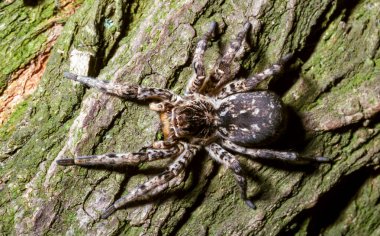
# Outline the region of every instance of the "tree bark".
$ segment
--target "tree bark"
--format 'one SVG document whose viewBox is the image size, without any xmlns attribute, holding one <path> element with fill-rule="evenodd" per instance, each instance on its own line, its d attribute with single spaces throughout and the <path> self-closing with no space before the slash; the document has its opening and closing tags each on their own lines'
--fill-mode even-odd
<svg viewBox="0 0 380 236">
<path fill-rule="evenodd" d="M 28 13 L 27 20 L 41 20 L 39 24 L 20 25 L 26 32 L 35 32 L 33 39 L 42 36 L 40 41 L 11 40 L 11 31 L 3 31 L 2 40 L 23 46 L 12 51 L 12 55 L 23 55 L 24 45 L 38 45 L 29 55 L 0 67 L 0 90 L 3 95 L 15 74 L 42 53 L 50 53 L 47 65 L 37 90 L 20 105 L 0 128 L 0 232 L 7 235 L 201 235 L 380 235 L 379 201 L 380 197 L 379 163 L 380 159 L 380 5 L 378 0 L 368 0 L 344 2 L 336 0 L 314 1 L 278 0 L 242 1 L 142 1 L 85 1 L 79 6 L 64 7 L 69 3 L 62 2 L 59 12 L 54 14 L 54 0 L 41 2 L 32 8 L 10 1 L 0 2 L 0 27 L 7 23 L 10 28 L 21 22 L 22 11 Z M 290 124 L 283 138 L 274 147 L 280 149 L 294 149 L 308 156 L 327 156 L 335 162 L 330 165 L 293 165 L 286 163 L 256 161 L 239 156 L 249 177 L 249 196 L 257 203 L 258 210 L 249 209 L 240 198 L 238 189 L 231 173 L 210 160 L 204 152 L 199 153 L 192 163 L 185 183 L 154 199 L 118 211 L 106 220 L 99 219 L 100 214 L 108 205 L 140 183 L 163 170 L 169 162 L 163 161 L 123 169 L 107 170 L 57 166 L 56 159 L 96 153 L 136 151 L 161 137 L 158 116 L 144 105 L 120 100 L 64 79 L 62 73 L 68 70 L 108 80 L 112 80 L 170 89 L 180 94 L 192 74 L 191 63 L 193 50 L 197 41 L 212 20 L 218 22 L 218 32 L 206 54 L 206 64 L 212 66 L 225 45 L 240 31 L 247 19 L 253 26 L 247 38 L 249 52 L 237 63 L 241 65 L 239 77 L 245 77 L 259 71 L 288 53 L 295 53 L 294 63 L 283 74 L 262 85 L 280 94 L 289 109 Z M 65 24 L 52 50 L 45 51 L 49 41 L 44 30 L 37 31 L 44 23 L 48 29 Z M 42 9 L 50 9 L 48 14 L 42 14 Z M 9 21 L 15 13 L 19 17 Z"/>
</svg>

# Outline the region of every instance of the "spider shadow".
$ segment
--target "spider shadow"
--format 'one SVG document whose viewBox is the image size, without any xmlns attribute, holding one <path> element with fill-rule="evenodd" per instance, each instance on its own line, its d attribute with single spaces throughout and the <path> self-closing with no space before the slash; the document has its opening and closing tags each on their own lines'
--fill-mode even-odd
<svg viewBox="0 0 380 236">
<path fill-rule="evenodd" d="M 44 2 L 44 0 L 23 0 L 24 5 L 27 6 L 31 7 L 35 7 Z"/>
<path fill-rule="evenodd" d="M 94 166 L 80 167 L 90 170 L 106 171 L 105 170 L 112 172 L 114 172 L 124 175 L 123 179 L 120 184 L 119 189 L 114 195 L 114 200 L 116 200 L 120 198 L 124 195 L 128 183 L 131 179 L 132 178 L 137 175 L 143 175 L 150 176 L 157 175 L 165 170 L 165 167 L 155 166 L 150 166 L 147 168 L 142 169 L 137 166 L 130 165 L 127 165 L 123 166 L 118 166 L 114 167 L 106 166 Z"/>
<path fill-rule="evenodd" d="M 250 163 L 257 162 L 265 166 L 279 170 L 286 171 L 292 173 L 302 173 L 306 175 L 310 175 L 318 170 L 319 165 L 329 163 L 319 163 L 314 161 L 306 162 L 285 161 L 280 159 L 274 159 L 252 158 L 246 155 L 241 155 L 243 158 L 242 165 L 246 172 L 249 179 L 255 182 L 259 186 L 258 189 L 250 199 L 254 201 L 257 200 L 262 199 L 267 192 L 266 189 L 270 189 L 275 188 L 269 180 L 259 175 Z M 286 128 L 280 136 L 271 144 L 260 147 L 252 147 L 255 148 L 262 148 L 283 151 L 294 151 L 302 154 L 303 150 L 307 144 L 306 133 L 304 129 L 300 118 L 295 111 L 288 107 L 286 107 L 288 116 Z"/>
<path fill-rule="evenodd" d="M 250 200 L 254 203 L 264 197 L 266 193 L 265 189 L 273 189 L 274 186 L 271 183 L 271 182 L 264 178 L 258 173 L 259 174 L 256 174 L 257 172 L 250 163 L 253 160 L 245 156 L 241 155 L 242 158 L 238 159 L 245 173 L 245 177 L 250 181 L 247 181 L 247 195 L 248 200 Z M 252 184 L 249 183 L 254 183 L 257 187 L 257 189 L 251 194 L 249 194 L 249 189 L 251 188 Z"/>
<path fill-rule="evenodd" d="M 149 203 L 156 203 L 170 199 L 174 197 L 180 199 L 184 199 L 189 196 L 200 182 L 200 175 L 196 174 L 202 172 L 202 168 L 206 161 L 206 152 L 202 150 L 194 156 L 193 160 L 190 164 L 188 169 L 184 170 L 185 174 L 183 181 L 180 185 L 176 186 L 172 189 L 169 189 L 148 198 L 134 201 L 127 204 L 120 209 L 126 209 L 133 207 L 142 206 Z M 133 176 L 140 175 L 146 175 L 150 177 L 157 175 L 165 171 L 169 161 L 174 159 L 169 159 L 166 162 L 161 160 L 160 166 L 152 165 L 147 166 L 142 169 L 137 166 L 109 167 L 93 166 L 95 167 L 86 167 L 86 169 L 97 170 L 107 170 L 119 173 L 125 176 L 120 185 L 120 190 L 115 195 L 114 200 L 121 198 L 124 194 L 128 183 Z M 204 197 L 203 191 L 200 191 L 198 196 L 195 197 L 195 202 L 190 208 L 195 208 L 203 201 Z M 216 174 L 216 169 L 214 164 L 210 173 L 207 181 L 202 188 L 207 188 L 210 183 L 210 181 Z M 185 212 L 184 219 L 187 219 Z M 195 158 L 197 162 L 195 163 Z"/>
<path fill-rule="evenodd" d="M 317 164 L 311 163 L 291 163 L 279 160 L 271 160 L 255 159 L 251 159 L 248 157 L 243 156 L 246 160 L 242 163 L 242 167 L 246 174 L 247 179 L 248 179 L 253 183 L 257 186 L 253 193 L 247 198 L 254 202 L 261 200 L 266 199 L 268 194 L 276 187 L 274 185 L 268 176 L 264 177 L 259 174 L 260 173 L 256 174 L 256 171 L 251 164 L 244 162 L 251 162 L 255 161 L 265 166 L 275 169 L 289 172 L 294 173 L 302 173 L 305 175 L 310 175 L 318 170 Z M 250 188 L 250 184 L 247 185 L 248 189 Z"/>
<path fill-rule="evenodd" d="M 290 107 L 286 105 L 286 112 L 287 116 L 286 127 L 282 132 L 282 134 L 271 144 L 264 148 L 282 151 L 292 151 L 300 153 L 301 156 L 303 156 L 303 151 L 309 142 L 307 138 L 306 131 L 303 126 L 301 119 L 295 111 Z M 317 170 L 319 165 L 323 164 L 311 160 L 310 162 L 285 161 L 280 159 L 276 160 L 272 159 L 258 159 L 260 158 L 254 160 L 271 167 L 284 170 L 291 172 L 304 172 L 309 174 Z"/>
<path fill-rule="evenodd" d="M 129 165 L 125 165 L 123 166 L 117 166 L 113 167 L 109 166 L 91 166 L 81 167 L 79 168 L 84 168 L 90 170 L 96 170 L 100 171 L 102 170 L 106 170 L 117 173 L 127 175 L 131 177 L 132 177 L 139 174 L 152 175 L 158 174 L 164 171 L 165 169 L 164 167 L 148 166 L 150 167 L 146 169 L 142 169 L 137 166 Z"/>
</svg>

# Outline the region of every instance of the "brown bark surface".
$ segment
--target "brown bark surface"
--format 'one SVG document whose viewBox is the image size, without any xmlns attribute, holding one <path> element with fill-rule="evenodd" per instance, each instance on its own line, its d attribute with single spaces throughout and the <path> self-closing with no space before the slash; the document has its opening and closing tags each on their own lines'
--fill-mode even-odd
<svg viewBox="0 0 380 236">
<path fill-rule="evenodd" d="M 380 235 L 380 182 L 379 171 L 380 153 L 380 4 L 378 0 L 344 1 L 330 0 L 322 1 L 272 0 L 250 1 L 188 1 L 85 1 L 80 4 L 61 1 L 61 9 L 54 12 L 54 1 L 46 0 L 32 7 L 16 1 L 0 2 L 1 55 L 9 61 L 0 65 L 0 102 L 4 101 L 20 87 L 11 87 L 12 82 L 26 78 L 24 71 L 31 70 L 31 77 L 41 74 L 41 67 L 30 67 L 35 64 L 43 65 L 42 55 L 48 54 L 48 61 L 38 88 L 12 111 L 0 127 L 0 232 L 5 235 L 268 235 Z M 335 161 L 332 165 L 292 165 L 287 163 L 255 161 L 239 157 L 249 175 L 249 195 L 258 207 L 257 211 L 249 209 L 240 198 L 238 189 L 231 173 L 210 160 L 204 152 L 198 154 L 189 169 L 186 182 L 162 196 L 118 211 L 105 221 L 98 217 L 108 205 L 140 183 L 163 170 L 168 161 L 145 164 L 141 166 L 112 170 L 57 166 L 55 161 L 60 158 L 97 153 L 137 151 L 161 136 L 158 116 L 144 105 L 123 101 L 64 79 L 62 73 L 69 70 L 88 74 L 106 80 L 113 80 L 164 88 L 181 93 L 192 73 L 191 64 L 193 50 L 198 39 L 207 28 L 210 21 L 218 21 L 219 31 L 206 54 L 206 64 L 212 66 L 220 52 L 248 19 L 254 26 L 246 39 L 250 49 L 237 64 L 241 65 L 238 77 L 245 77 L 264 68 L 290 52 L 295 52 L 296 59 L 283 75 L 261 85 L 262 89 L 268 87 L 282 96 L 290 111 L 290 124 L 284 137 L 275 147 L 281 149 L 294 149 L 310 156 L 320 155 L 329 157 Z M 50 37 L 59 25 L 60 35 L 56 41 Z M 12 34 L 18 25 L 20 35 Z"/>
</svg>

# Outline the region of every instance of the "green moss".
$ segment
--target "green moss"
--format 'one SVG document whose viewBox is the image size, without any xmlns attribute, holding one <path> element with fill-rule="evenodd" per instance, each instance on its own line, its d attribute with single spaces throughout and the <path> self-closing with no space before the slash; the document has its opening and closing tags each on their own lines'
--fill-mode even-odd
<svg viewBox="0 0 380 236">
<path fill-rule="evenodd" d="M 347 83 L 343 86 L 339 87 L 340 92 L 342 93 L 351 94 L 354 88 L 355 89 L 356 89 L 363 85 L 363 82 L 375 78 L 371 78 L 369 73 L 368 72 L 366 73 L 362 72 L 364 73 L 358 73 L 353 76 L 349 81 L 349 83 Z"/>
<path fill-rule="evenodd" d="M 142 231 L 143 231 L 141 227 L 126 226 L 126 227 L 120 235 L 142 235 Z"/>
<path fill-rule="evenodd" d="M 14 231 L 14 228 L 13 230 L 15 211 L 12 209 L 8 208 L 6 212 L 6 214 L 2 214 L 2 216 L 0 220 L 0 232 L 4 235 L 12 235 Z"/>
<path fill-rule="evenodd" d="M 36 7 L 27 7 L 20 1 L 15 2 L 4 8 L 1 7 L 7 3 L 0 3 L 0 9 L 4 9 L 1 15 L 4 17 L 0 17 L 0 23 L 8 26 L 0 31 L 0 54 L 3 58 L 7 58 L 7 63 L 0 64 L 0 76 L 8 75 L 17 69 L 25 65 L 39 53 L 41 52 L 41 45 L 43 49 L 44 42 L 46 42 L 48 37 L 47 33 L 41 33 L 49 29 L 47 28 L 53 25 L 51 23 L 46 21 L 54 15 L 53 6 L 55 0 L 50 0 Z M 0 81 L 1 85 L 5 82 L 2 78 Z"/>
<path fill-rule="evenodd" d="M 18 105 L 17 106 L 15 110 L 11 115 L 6 123 L 0 127 L 0 141 L 5 141 L 9 136 L 18 126 L 21 121 L 24 117 L 26 111 L 29 105 L 29 101 L 30 99 L 26 100 L 25 100 Z"/>
<path fill-rule="evenodd" d="M 157 131 L 156 140 L 163 140 L 163 136 L 164 137 L 162 132 L 160 130 L 158 133 Z"/>
</svg>

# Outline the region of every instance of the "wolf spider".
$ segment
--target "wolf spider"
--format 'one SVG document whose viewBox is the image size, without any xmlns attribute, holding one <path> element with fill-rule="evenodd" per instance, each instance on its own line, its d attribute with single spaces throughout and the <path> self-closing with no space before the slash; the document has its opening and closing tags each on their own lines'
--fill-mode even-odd
<svg viewBox="0 0 380 236">
<path fill-rule="evenodd" d="M 104 211 L 100 218 L 106 218 L 114 212 L 129 203 L 154 196 L 169 188 L 180 184 L 184 179 L 180 176 L 188 166 L 196 153 L 202 148 L 206 150 L 211 158 L 229 168 L 233 173 L 240 188 L 241 197 L 250 208 L 256 208 L 253 202 L 248 199 L 246 194 L 247 182 L 245 175 L 237 158 L 229 151 L 253 158 L 278 159 L 287 161 L 328 162 L 328 158 L 323 157 L 305 158 L 294 152 L 272 150 L 252 147 L 260 147 L 270 142 L 278 135 L 285 125 L 285 110 L 280 98 L 272 92 L 266 91 L 255 91 L 257 84 L 269 77 L 281 71 L 282 66 L 292 57 L 288 54 L 279 61 L 263 71 L 246 79 L 234 80 L 236 73 L 231 71 L 231 62 L 245 49 L 242 45 L 251 24 L 245 23 L 243 29 L 229 45 L 224 55 L 219 58 L 211 73 L 207 77 L 204 65 L 204 55 L 208 42 L 215 32 L 217 24 L 212 22 L 209 29 L 197 43 L 192 63 L 195 72 L 193 77 L 189 81 L 183 96 L 177 95 L 166 89 L 145 87 L 104 81 L 67 72 L 63 74 L 67 78 L 97 89 L 105 93 L 129 100 L 142 101 L 149 101 L 149 108 L 159 113 L 161 121 L 164 140 L 155 142 L 143 151 L 117 154 L 112 153 L 99 155 L 81 156 L 56 160 L 59 165 L 67 166 L 71 165 L 88 166 L 111 166 L 134 165 L 166 158 L 173 158 L 174 160 L 165 171 L 133 189 L 130 193 L 117 200 Z"/>
</svg>

